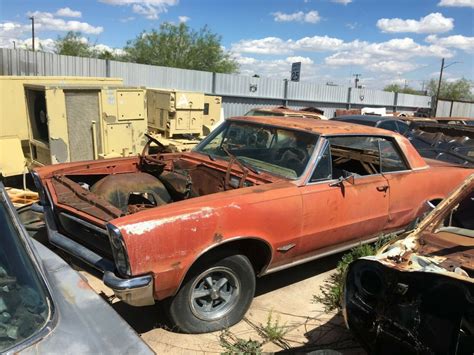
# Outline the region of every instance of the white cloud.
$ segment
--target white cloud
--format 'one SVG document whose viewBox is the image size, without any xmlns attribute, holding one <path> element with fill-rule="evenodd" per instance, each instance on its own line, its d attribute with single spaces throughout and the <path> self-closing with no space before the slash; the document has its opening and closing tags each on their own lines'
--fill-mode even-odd
<svg viewBox="0 0 474 355">
<path fill-rule="evenodd" d="M 273 17 L 274 17 L 274 21 L 279 22 L 301 22 L 312 23 L 314 24 L 320 22 L 321 18 L 318 12 L 314 10 L 306 13 L 302 11 L 297 12 L 289 14 L 278 12 L 272 13 Z"/>
<path fill-rule="evenodd" d="M 295 41 L 291 39 L 285 41 L 283 39 L 275 37 L 267 37 L 262 39 L 250 40 L 242 40 L 232 45 L 232 51 L 242 53 L 271 54 L 290 54 L 300 50 L 305 51 L 319 52 L 336 50 L 338 48 L 344 43 L 343 40 L 326 36 L 315 36 L 311 37 L 305 37 Z"/>
<path fill-rule="evenodd" d="M 285 41 L 279 38 L 275 37 L 265 37 L 267 38 L 252 40 L 242 40 L 232 45 L 232 52 L 243 53 L 268 54 L 273 54 L 282 55 L 292 53 L 289 44 L 293 42 L 292 40 Z"/>
<path fill-rule="evenodd" d="M 352 2 L 354 0 L 331 0 L 331 2 L 341 4 L 346 5 Z"/>
<path fill-rule="evenodd" d="M 160 14 L 168 12 L 168 7 L 177 5 L 179 0 L 99 0 L 100 2 L 112 5 L 119 6 L 131 6 L 134 13 L 141 15 L 148 19 L 153 20 L 158 19 Z"/>
<path fill-rule="evenodd" d="M 190 17 L 186 16 L 179 16 L 178 18 L 180 23 L 185 23 L 189 21 L 190 19 Z"/>
<path fill-rule="evenodd" d="M 387 61 L 381 61 L 373 62 L 367 65 L 366 68 L 371 71 L 375 72 L 388 73 L 392 73 L 396 74 L 409 72 L 415 70 L 421 66 L 410 62 L 397 61 L 391 60 Z"/>
<path fill-rule="evenodd" d="M 455 48 L 463 50 L 469 52 L 474 52 L 474 37 L 469 37 L 461 35 L 454 35 L 446 37 L 439 37 L 435 35 L 431 35 L 426 37 L 425 41 L 432 44 L 448 48 Z"/>
<path fill-rule="evenodd" d="M 474 8 L 474 0 L 441 0 L 438 4 L 438 6 L 453 7 L 469 7 Z"/>
<path fill-rule="evenodd" d="M 313 60 L 311 58 L 298 56 L 291 56 L 284 59 L 268 60 L 261 60 L 250 57 L 236 55 L 235 59 L 236 59 L 240 66 L 240 74 L 252 76 L 257 73 L 259 76 L 282 79 L 290 77 L 291 65 L 294 62 L 301 62 L 302 66 L 303 80 L 310 80 L 316 78 L 317 70 Z"/>
<path fill-rule="evenodd" d="M 384 18 L 377 20 L 377 27 L 384 32 L 397 33 L 403 32 L 422 33 L 440 33 L 449 31 L 454 28 L 454 22 L 453 18 L 446 18 L 440 13 L 432 13 L 428 15 L 419 19 L 420 20 L 394 18 L 390 19 Z"/>
<path fill-rule="evenodd" d="M 66 8 L 62 8 L 57 11 L 56 11 L 55 15 L 61 17 L 82 18 L 82 14 L 80 11 L 76 11 L 69 8 L 70 7 L 64 7 Z"/>
<path fill-rule="evenodd" d="M 103 31 L 103 27 L 99 26 L 95 27 L 85 22 L 74 21 L 76 20 L 65 21 L 64 19 L 56 18 L 52 13 L 46 12 L 35 11 L 26 13 L 29 17 L 34 16 L 35 20 L 35 29 L 39 30 L 62 31 L 66 32 L 69 31 L 77 31 L 82 32 L 88 34 L 99 34 Z"/>
<path fill-rule="evenodd" d="M 106 51 L 111 53 L 115 55 L 121 55 L 125 54 L 125 51 L 123 49 L 119 48 L 113 48 L 104 44 L 97 44 L 91 47 L 99 52 L 103 52 Z"/>
<path fill-rule="evenodd" d="M 330 51 L 336 50 L 343 45 L 344 41 L 343 40 L 326 36 L 314 36 L 312 37 L 305 37 L 295 41 L 292 47 L 293 50 L 297 50 L 317 52 Z"/>
</svg>

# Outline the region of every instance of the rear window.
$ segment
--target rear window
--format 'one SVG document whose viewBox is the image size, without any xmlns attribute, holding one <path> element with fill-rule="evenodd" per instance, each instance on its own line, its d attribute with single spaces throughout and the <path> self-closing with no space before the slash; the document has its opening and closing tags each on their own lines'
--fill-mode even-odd
<svg viewBox="0 0 474 355">
<path fill-rule="evenodd" d="M 4 204 L 0 202 L 0 330 L 0 352 L 5 351 L 31 337 L 41 330 L 49 318 L 50 309 L 47 299 L 45 286 L 26 249 L 20 237 L 19 232 L 12 222 L 12 218 Z"/>
</svg>

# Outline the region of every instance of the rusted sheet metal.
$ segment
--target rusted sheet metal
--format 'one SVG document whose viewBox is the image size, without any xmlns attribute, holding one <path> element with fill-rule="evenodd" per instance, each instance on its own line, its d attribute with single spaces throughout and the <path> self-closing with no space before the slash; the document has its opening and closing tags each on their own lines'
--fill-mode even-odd
<svg viewBox="0 0 474 355">
<path fill-rule="evenodd" d="M 171 201 L 170 195 L 161 181 L 152 175 L 147 173 L 138 172 L 136 173 L 130 173 L 109 175 L 102 179 L 92 186 L 91 190 L 92 196 L 98 196 L 120 210 L 124 214 L 128 213 L 128 205 L 134 205 L 134 212 L 139 205 L 143 205 L 143 208 L 149 207 L 154 207 L 163 205 Z"/>
<path fill-rule="evenodd" d="M 316 183 L 308 183 L 314 165 L 323 149 L 323 140 L 318 141 L 304 174 L 294 180 L 264 172 L 253 172 L 238 164 L 230 164 L 228 160 L 197 152 L 151 156 L 165 164 L 164 173 L 155 176 L 167 187 L 173 201 L 156 208 L 136 209 L 123 216 L 114 218 L 109 212 L 109 203 L 105 203 L 106 212 L 95 206 L 121 232 L 128 257 L 132 276 L 150 274 L 155 278 L 154 295 L 156 299 L 163 299 L 176 293 L 188 270 L 198 257 L 210 249 L 240 240 L 259 240 L 271 253 L 271 261 L 264 265 L 268 270 L 282 268 L 317 257 L 321 253 L 372 238 L 382 231 L 397 230 L 406 226 L 419 214 L 426 201 L 443 197 L 470 173 L 468 169 L 449 167 L 429 167 L 404 137 L 388 131 L 359 125 L 302 118 L 280 117 L 236 117 L 226 122 L 249 122 L 266 127 L 270 125 L 328 136 L 354 134 L 381 136 L 394 139 L 411 168 L 401 173 L 377 174 L 355 179 L 356 183 L 343 182 L 344 190 L 332 180 Z M 74 163 L 42 168 L 38 172 L 45 185 L 50 186 L 49 192 L 59 208 L 67 208 L 66 201 L 58 201 L 55 185 L 48 185 L 57 168 L 61 175 L 91 178 L 95 183 L 106 175 L 122 174 L 132 180 L 141 173 L 140 159 L 123 158 L 105 162 L 101 161 L 78 164 Z M 89 213 L 76 209 L 76 214 L 86 221 L 95 222 Z M 118 215 L 124 212 L 115 207 L 112 211 Z M 168 185 L 174 185 L 175 193 L 171 193 Z M 288 245 L 295 246 L 283 252 Z M 255 253 L 264 254 L 263 248 Z"/>
<path fill-rule="evenodd" d="M 55 188 L 58 201 L 58 203 L 70 206 L 100 219 L 107 221 L 109 221 L 122 215 L 121 211 L 106 201 L 98 197 L 92 193 L 82 188 L 72 180 L 64 176 L 59 175 L 52 178 L 52 183 Z"/>
<path fill-rule="evenodd" d="M 474 352 L 474 321 L 472 314 L 474 307 L 474 174 L 472 174 L 431 212 L 408 236 L 385 246 L 374 256 L 359 259 L 350 265 L 345 282 L 344 313 L 347 324 L 369 353 L 432 353 L 465 354 Z"/>
</svg>

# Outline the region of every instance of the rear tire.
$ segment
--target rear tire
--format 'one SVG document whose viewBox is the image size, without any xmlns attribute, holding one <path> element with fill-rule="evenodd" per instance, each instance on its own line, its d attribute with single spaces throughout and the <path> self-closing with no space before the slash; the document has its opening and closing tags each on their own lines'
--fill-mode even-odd
<svg viewBox="0 0 474 355">
<path fill-rule="evenodd" d="M 255 273 L 252 265 L 247 257 L 243 255 L 233 255 L 222 258 L 216 262 L 205 264 L 194 269 L 186 279 L 177 294 L 170 300 L 168 309 L 170 320 L 181 331 L 187 333 L 205 333 L 224 329 L 235 324 L 241 320 L 250 306 L 255 292 Z"/>
</svg>

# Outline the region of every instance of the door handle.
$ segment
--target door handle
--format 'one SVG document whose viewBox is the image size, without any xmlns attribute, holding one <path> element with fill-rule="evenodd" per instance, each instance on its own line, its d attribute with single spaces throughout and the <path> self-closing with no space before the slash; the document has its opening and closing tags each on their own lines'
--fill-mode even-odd
<svg viewBox="0 0 474 355">
<path fill-rule="evenodd" d="M 386 192 L 389 188 L 389 186 L 388 185 L 385 185 L 381 186 L 377 186 L 377 191 L 384 192 Z"/>
</svg>

